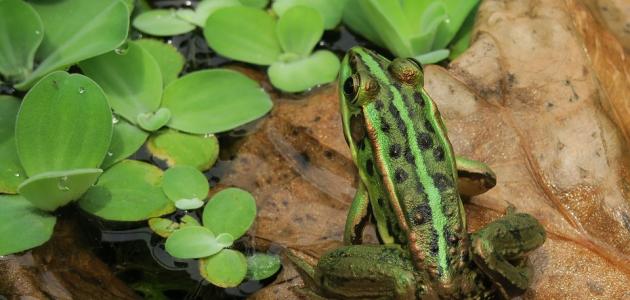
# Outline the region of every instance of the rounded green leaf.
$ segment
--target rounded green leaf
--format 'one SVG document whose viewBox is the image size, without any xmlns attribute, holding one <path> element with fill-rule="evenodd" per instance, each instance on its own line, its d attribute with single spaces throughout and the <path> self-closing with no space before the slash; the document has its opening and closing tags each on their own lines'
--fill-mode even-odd
<svg viewBox="0 0 630 300">
<path fill-rule="evenodd" d="M 149 139 L 147 144 L 147 148 L 152 155 L 166 162 L 169 167 L 180 165 L 187 165 L 192 166 L 202 171 L 208 170 L 217 160 L 219 152 L 219 144 L 216 136 L 212 134 L 202 135 L 195 135 L 183 133 L 174 130 L 168 129 L 152 135 Z"/>
<path fill-rule="evenodd" d="M 0 2 L 0 32 L 3 42 L 0 42 L 0 73 L 9 81 L 14 81 L 18 82 L 24 79 L 31 71 L 36 50 L 40 44 L 44 35 L 42 22 L 39 16 L 29 4 L 20 0 L 4 0 Z"/>
<path fill-rule="evenodd" d="M 204 27 L 207 19 L 211 14 L 220 8 L 224 7 L 233 6 L 239 6 L 242 4 L 237 0 L 203 0 L 197 4 L 196 10 L 188 9 L 181 9 L 177 11 L 178 17 L 196 25 L 200 27 Z"/>
<path fill-rule="evenodd" d="M 166 195 L 171 201 L 176 202 L 183 199 L 188 200 L 196 199 L 199 201 L 203 201 L 207 196 L 209 189 L 209 184 L 205 176 L 197 169 L 191 166 L 175 166 L 165 171 L 163 181 L 163 190 Z"/>
<path fill-rule="evenodd" d="M 271 65 L 268 71 L 269 78 L 274 87 L 287 92 L 297 92 L 304 91 L 317 85 L 331 82 L 335 80 L 340 64 L 338 57 L 330 51 L 324 50 L 314 52 L 311 56 L 299 60 L 288 62 L 277 62 Z"/>
<path fill-rule="evenodd" d="M 278 39 L 284 51 L 297 54 L 303 56 L 309 55 L 322 36 L 324 30 L 322 18 L 316 10 L 307 6 L 296 6 L 286 11 L 279 19 L 276 29 Z"/>
<path fill-rule="evenodd" d="M 0 195 L 0 219 L 3 220 L 0 224 L 0 250 L 0 256 L 11 254 L 30 249 L 40 245 L 49 240 L 53 232 L 56 221 L 55 217 L 34 207 L 29 201 L 18 195 L 6 196 L 8 195 Z"/>
<path fill-rule="evenodd" d="M 108 150 L 112 134 L 112 115 L 105 95 L 100 87 L 90 79 L 80 74 L 70 74 L 60 71 L 52 73 L 41 80 L 30 90 L 23 100 L 16 122 L 16 141 L 19 158 L 28 176 L 32 176 L 49 171 L 65 171 L 76 169 L 96 168 L 100 166 Z"/>
<path fill-rule="evenodd" d="M 138 114 L 136 120 L 138 125 L 145 130 L 150 131 L 155 131 L 161 128 L 166 125 L 169 121 L 171 117 L 171 112 L 166 108 L 159 108 L 157 111 L 153 112 L 142 113 Z"/>
<path fill-rule="evenodd" d="M 183 69 L 185 62 L 183 55 L 173 46 L 171 44 L 167 44 L 157 40 L 149 39 L 141 39 L 134 42 L 140 46 L 149 53 L 150 53 L 158 64 L 162 75 L 162 80 L 164 86 L 175 80 Z"/>
<path fill-rule="evenodd" d="M 180 228 L 180 224 L 165 218 L 152 218 L 148 220 L 149 228 L 158 235 L 164 238 L 168 238 L 171 234 Z"/>
<path fill-rule="evenodd" d="M 414 59 L 415 59 L 423 64 L 429 64 L 436 63 L 442 60 L 447 58 L 451 52 L 447 49 L 440 49 L 438 50 L 437 50 L 422 54 L 414 57 Z"/>
<path fill-rule="evenodd" d="M 197 226 L 201 226 L 201 225 L 198 220 L 188 214 L 181 217 L 180 222 L 180 226 L 183 227 Z"/>
<path fill-rule="evenodd" d="M 247 271 L 247 261 L 243 254 L 235 250 L 227 249 L 223 249 L 222 251 L 212 256 L 200 260 L 200 272 L 202 276 L 211 283 L 217 286 L 225 288 L 236 287 L 245 279 Z"/>
<path fill-rule="evenodd" d="M 272 103 L 269 97 L 257 83 L 239 72 L 221 69 L 214 69 L 194 72 L 180 78 L 167 86 L 164 92 L 162 107 L 168 108 L 172 112 L 172 117 L 168 126 L 174 129 L 191 133 L 201 134 L 223 132 L 247 123 L 261 117 L 271 109 Z"/>
<path fill-rule="evenodd" d="M 84 74 L 96 81 L 103 89 L 107 95 L 110 105 L 115 112 L 134 124 L 137 122 L 137 116 L 142 113 L 151 113 L 158 109 L 161 101 L 163 87 L 160 67 L 152 55 L 134 42 L 128 42 L 126 49 L 116 50 L 82 62 L 79 65 Z"/>
<path fill-rule="evenodd" d="M 75 169 L 67 171 L 58 171 L 41 173 L 31 177 L 20 185 L 18 189 L 19 194 L 28 200 L 35 206 L 43 210 L 52 211 L 67 204 L 72 201 L 79 199 L 94 183 L 102 172 L 102 169 Z"/>
<path fill-rule="evenodd" d="M 96 1 L 74 0 L 33 0 L 29 2 L 41 17 L 44 29 L 44 38 L 36 54 L 36 60 L 40 62 L 34 72 L 29 75 L 24 82 L 16 86 L 21 89 L 26 89 L 49 72 L 101 54 L 113 50 L 123 43 L 127 37 L 129 26 L 129 14 L 126 4 L 118 0 L 102 0 Z"/>
<path fill-rule="evenodd" d="M 96 185 L 90 188 L 86 194 L 79 201 L 79 206 L 84 210 L 103 219 L 114 221 L 138 221 L 160 216 L 176 211 L 174 205 L 164 194 L 161 187 L 163 174 L 162 170 L 148 163 L 130 160 L 124 160 L 106 171 L 101 175 Z"/>
<path fill-rule="evenodd" d="M 204 201 L 197 198 L 193 198 L 189 199 L 185 198 L 181 198 L 183 199 L 176 200 L 174 204 L 175 205 L 177 209 L 184 210 L 194 210 L 199 208 L 203 206 L 205 202 Z"/>
<path fill-rule="evenodd" d="M 247 271 L 247 278 L 254 280 L 262 280 L 267 278 L 277 273 L 281 266 L 280 256 L 276 255 L 272 255 L 263 253 L 256 253 L 253 255 L 247 257 L 248 270 Z"/>
<path fill-rule="evenodd" d="M 214 195 L 207 203 L 203 213 L 203 225 L 214 232 L 221 233 L 229 233 L 236 239 L 242 236 L 250 228 L 254 221 L 256 214 L 256 204 L 254 198 L 249 192 L 236 188 L 227 188 Z"/>
<path fill-rule="evenodd" d="M 104 170 L 105 169 L 135 153 L 144 143 L 147 139 L 148 133 L 132 125 L 123 119 L 114 118 L 113 133 L 110 146 L 106 156 L 101 166 Z"/>
<path fill-rule="evenodd" d="M 19 109 L 20 103 L 18 99 L 10 96 L 0 95 L 0 193 L 6 193 L 15 194 L 19 185 L 26 179 L 26 175 L 21 165 L 17 152 L 14 135 L 15 129 L 15 120 Z"/>
<path fill-rule="evenodd" d="M 171 256 L 183 259 L 201 258 L 212 255 L 220 251 L 224 248 L 224 244 L 218 242 L 214 234 L 207 228 L 200 226 L 192 226 L 179 229 L 171 234 L 166 241 L 165 246 L 166 250 Z"/>
<path fill-rule="evenodd" d="M 282 16 L 290 9 L 297 6 L 307 6 L 317 10 L 323 19 L 324 27 L 326 29 L 334 29 L 340 21 L 342 16 L 344 7 L 346 4 L 346 0 L 275 0 L 271 8 L 280 16 Z"/>
<path fill-rule="evenodd" d="M 195 29 L 194 25 L 178 17 L 176 11 L 171 9 L 156 9 L 138 14 L 133 21 L 133 26 L 137 29 L 145 33 L 156 36 L 170 36 L 177 35 L 189 32 Z"/>
<path fill-rule="evenodd" d="M 270 15 L 263 10 L 245 6 L 235 6 L 220 9 L 209 16 L 204 27 L 204 35 L 210 47 L 222 56 L 236 60 L 261 65 L 269 65 L 275 61 L 281 53 L 280 45 L 277 40 L 275 32 L 276 20 Z"/>
</svg>

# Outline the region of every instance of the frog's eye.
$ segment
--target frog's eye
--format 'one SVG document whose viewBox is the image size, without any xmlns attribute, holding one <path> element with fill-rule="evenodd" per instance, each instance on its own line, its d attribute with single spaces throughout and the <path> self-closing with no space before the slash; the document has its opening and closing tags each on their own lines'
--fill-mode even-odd
<svg viewBox="0 0 630 300">
<path fill-rule="evenodd" d="M 396 58 L 391 62 L 389 66 L 389 70 L 393 77 L 404 83 L 411 85 L 424 85 L 424 71 L 423 66 L 420 62 L 413 58 Z"/>
<path fill-rule="evenodd" d="M 343 85 L 343 92 L 346 97 L 349 101 L 353 103 L 355 102 L 358 95 L 360 84 L 360 79 L 358 74 L 353 74 L 352 76 L 346 79 Z"/>
</svg>

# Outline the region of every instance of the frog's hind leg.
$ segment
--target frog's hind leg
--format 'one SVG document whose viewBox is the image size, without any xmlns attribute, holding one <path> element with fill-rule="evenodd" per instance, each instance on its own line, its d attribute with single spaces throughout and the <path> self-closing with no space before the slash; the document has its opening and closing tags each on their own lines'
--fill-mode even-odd
<svg viewBox="0 0 630 300">
<path fill-rule="evenodd" d="M 461 156 L 456 156 L 456 164 L 458 175 L 458 189 L 461 195 L 468 197 L 475 196 L 484 193 L 496 185 L 496 175 L 487 165 L 479 161 L 472 160 Z"/>
<path fill-rule="evenodd" d="M 542 245 L 545 240 L 545 231 L 539 222 L 531 215 L 524 213 L 514 213 L 512 209 L 508 209 L 507 215 L 487 225 L 472 235 L 472 250 L 473 258 L 477 266 L 496 283 L 503 297 L 515 297 L 525 292 L 531 282 L 532 271 L 527 265 L 526 254 Z"/>
</svg>

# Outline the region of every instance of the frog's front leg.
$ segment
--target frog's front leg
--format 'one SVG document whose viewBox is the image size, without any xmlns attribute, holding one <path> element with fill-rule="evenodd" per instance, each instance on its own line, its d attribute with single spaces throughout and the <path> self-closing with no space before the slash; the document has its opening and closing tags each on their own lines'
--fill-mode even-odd
<svg viewBox="0 0 630 300">
<path fill-rule="evenodd" d="M 344 243 L 349 244 L 360 244 L 362 240 L 363 231 L 370 217 L 369 208 L 369 199 L 368 192 L 365 186 L 362 182 L 359 182 L 354 199 L 349 210 L 344 231 Z"/>
<path fill-rule="evenodd" d="M 509 208 L 507 214 L 501 218 L 492 222 L 472 235 L 472 252 L 475 263 L 484 273 L 490 277 L 504 297 L 510 298 L 523 294 L 531 282 L 531 270 L 526 266 L 527 261 L 525 255 L 529 252 L 541 246 L 544 242 L 546 237 L 544 229 L 540 223 L 531 215 L 524 213 L 514 213 L 513 208 Z"/>
<path fill-rule="evenodd" d="M 421 279 L 421 275 L 415 273 L 407 251 L 403 250 L 399 245 L 354 245 L 337 248 L 324 254 L 317 263 L 311 257 L 306 257 L 301 253 L 289 250 L 287 256 L 298 269 L 305 283 L 305 287 L 299 292 L 313 299 L 419 299 L 426 292 L 421 289 L 428 281 Z"/>
<path fill-rule="evenodd" d="M 496 185 L 496 176 L 489 166 L 482 162 L 458 156 L 456 158 L 456 164 L 458 175 L 458 189 L 460 194 L 467 197 L 475 196 L 484 193 Z"/>
</svg>

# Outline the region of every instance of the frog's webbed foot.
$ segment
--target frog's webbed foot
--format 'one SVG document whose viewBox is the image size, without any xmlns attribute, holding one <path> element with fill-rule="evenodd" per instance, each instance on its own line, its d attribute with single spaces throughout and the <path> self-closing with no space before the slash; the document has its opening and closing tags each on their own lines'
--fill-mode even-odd
<svg viewBox="0 0 630 300">
<path fill-rule="evenodd" d="M 396 299 L 413 300 L 422 295 L 422 280 L 417 279 L 413 267 L 413 263 L 409 257 L 407 252 L 398 245 L 352 245 L 334 249 L 323 255 L 317 263 L 311 258 L 296 251 L 288 250 L 286 255 L 298 269 L 305 283 L 305 287 L 297 292 L 312 299 Z"/>
<path fill-rule="evenodd" d="M 532 216 L 525 213 L 516 213 L 513 209 L 508 209 L 508 213 L 504 216 L 487 225 L 472 235 L 472 252 L 475 263 L 497 286 L 503 296 L 511 298 L 519 295 L 525 292 L 531 282 L 532 271 L 527 265 L 526 254 L 539 247 L 544 243 L 546 235 L 543 226 Z"/>
<path fill-rule="evenodd" d="M 484 193 L 496 185 L 496 176 L 489 166 L 481 162 L 458 156 L 456 158 L 456 164 L 458 175 L 458 189 L 461 195 L 468 197 L 475 196 Z"/>
</svg>

